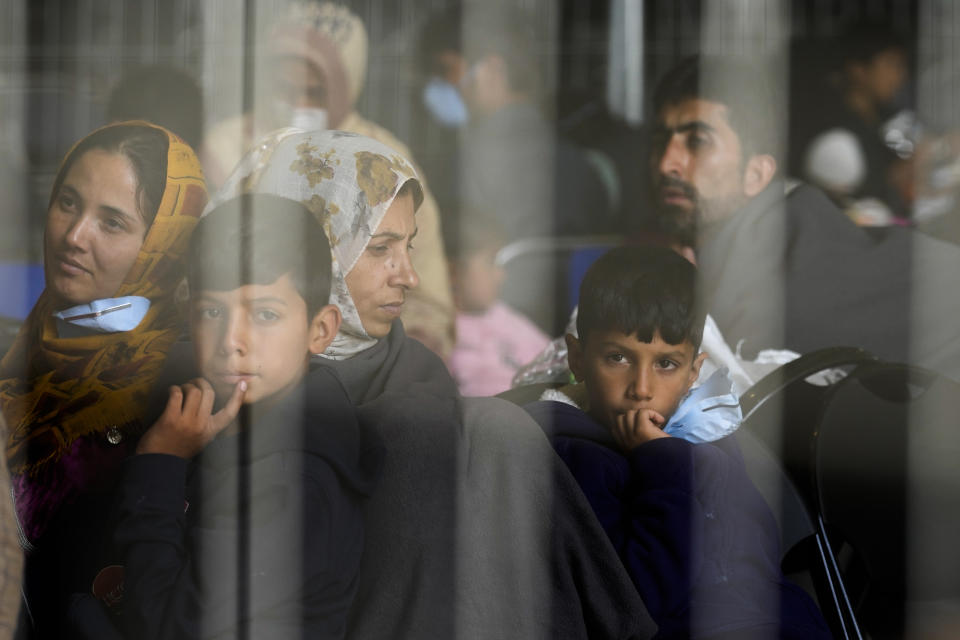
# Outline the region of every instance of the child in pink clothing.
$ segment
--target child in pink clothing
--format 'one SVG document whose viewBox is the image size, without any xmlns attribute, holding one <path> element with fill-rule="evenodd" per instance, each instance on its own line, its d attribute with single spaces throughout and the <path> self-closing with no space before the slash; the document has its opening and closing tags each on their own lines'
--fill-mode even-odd
<svg viewBox="0 0 960 640">
<path fill-rule="evenodd" d="M 504 241 L 504 236 L 493 220 L 481 214 L 468 212 L 460 217 L 458 225 L 448 225 L 445 244 L 456 306 L 456 342 L 448 360 L 448 366 L 463 396 L 490 396 L 509 389 L 511 381 L 518 369 L 538 355 L 549 342 L 549 337 L 525 316 L 498 300 L 504 273 L 494 260 Z"/>
</svg>

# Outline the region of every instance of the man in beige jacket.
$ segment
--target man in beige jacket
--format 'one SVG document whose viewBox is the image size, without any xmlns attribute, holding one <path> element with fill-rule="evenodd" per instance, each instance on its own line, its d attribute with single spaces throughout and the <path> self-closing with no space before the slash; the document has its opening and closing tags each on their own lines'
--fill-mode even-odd
<svg viewBox="0 0 960 640">
<path fill-rule="evenodd" d="M 261 60 L 268 89 L 260 98 L 255 113 L 236 116 L 214 126 L 208 134 L 202 152 L 205 173 L 212 189 L 219 187 L 248 148 L 263 134 L 282 126 L 293 126 L 303 129 L 338 129 L 365 135 L 392 147 L 407 158 L 413 159 L 408 148 L 386 129 L 364 118 L 354 109 L 365 79 L 368 42 L 363 22 L 345 7 L 329 2 L 298 2 L 292 4 L 269 34 L 267 55 Z M 440 229 L 440 216 L 436 202 L 427 185 L 426 177 L 421 175 L 425 199 L 417 213 L 418 232 L 413 261 L 420 278 L 420 286 L 408 295 L 402 317 L 406 331 L 444 357 L 453 345 L 453 306 Z"/>
</svg>

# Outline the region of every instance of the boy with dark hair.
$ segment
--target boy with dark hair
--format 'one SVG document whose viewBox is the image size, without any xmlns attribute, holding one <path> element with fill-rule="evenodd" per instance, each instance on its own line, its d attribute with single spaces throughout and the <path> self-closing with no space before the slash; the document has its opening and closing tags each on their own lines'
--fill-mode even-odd
<svg viewBox="0 0 960 640">
<path fill-rule="evenodd" d="M 189 272 L 191 327 L 199 378 L 171 388 L 164 413 L 143 436 L 127 465 L 121 495 L 121 519 L 115 535 L 125 566 L 121 626 L 126 635 L 139 638 L 278 637 L 342 638 L 364 544 L 361 500 L 370 493 L 380 469 L 381 448 L 359 429 L 353 406 L 333 369 L 311 362 L 311 355 L 322 353 L 337 333 L 341 318 L 337 307 L 328 303 L 331 273 L 330 249 L 322 227 L 302 204 L 272 195 L 243 195 L 217 207 L 199 223 L 191 243 Z"/>
<path fill-rule="evenodd" d="M 702 387 L 720 387 L 718 396 L 691 391 L 706 354 L 698 353 L 705 317 L 697 302 L 695 267 L 670 249 L 625 247 L 609 251 L 590 268 L 581 285 L 576 337 L 567 335 L 569 365 L 579 384 L 554 397 L 563 401 L 541 401 L 525 407 L 551 438 L 555 448 L 577 480 L 614 545 L 659 628 L 658 638 L 720 637 L 805 638 L 830 637 L 821 615 L 807 594 L 784 578 L 780 570 L 777 526 L 771 512 L 749 478 L 735 441 L 728 436 L 709 443 L 697 435 L 712 431 L 697 423 L 731 419 L 729 411 L 713 411 L 731 402 L 730 390 L 710 380 Z"/>
</svg>

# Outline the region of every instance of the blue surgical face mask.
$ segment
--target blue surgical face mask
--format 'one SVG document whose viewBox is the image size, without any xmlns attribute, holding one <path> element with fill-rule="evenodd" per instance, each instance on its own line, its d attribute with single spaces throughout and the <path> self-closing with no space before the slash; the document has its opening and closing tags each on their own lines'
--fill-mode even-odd
<svg viewBox="0 0 960 640">
<path fill-rule="evenodd" d="M 671 436 L 680 438 L 692 443 L 703 443 L 716 441 L 732 433 L 741 425 L 742 413 L 738 398 L 733 392 L 732 381 L 728 376 L 726 367 L 716 371 L 707 381 L 689 392 L 665 426 L 664 431 Z"/>
<path fill-rule="evenodd" d="M 132 330 L 140 324 L 150 307 L 150 299 L 138 296 L 125 297 L 96 300 L 90 303 L 75 306 L 54 314 L 57 323 L 59 337 L 76 337 L 93 333 L 112 333 Z"/>
<path fill-rule="evenodd" d="M 424 89 L 423 96 L 424 105 L 435 119 L 444 126 L 453 128 L 460 127 L 466 124 L 469 118 L 469 112 L 460 92 L 456 86 L 439 78 L 434 77 L 429 81 Z"/>
</svg>

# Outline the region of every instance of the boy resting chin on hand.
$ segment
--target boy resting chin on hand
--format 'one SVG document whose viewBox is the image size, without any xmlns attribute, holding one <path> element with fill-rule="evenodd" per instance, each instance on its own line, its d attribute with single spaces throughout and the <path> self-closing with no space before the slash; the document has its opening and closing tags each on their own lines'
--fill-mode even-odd
<svg viewBox="0 0 960 640">
<path fill-rule="evenodd" d="M 730 385 L 715 377 L 691 393 L 706 354 L 699 352 L 705 317 L 696 303 L 696 271 L 693 265 L 669 249 L 650 247 L 622 247 L 605 254 L 588 271 L 581 286 L 576 336 L 566 335 L 570 368 L 579 383 L 545 395 L 548 399 L 524 407 L 550 436 L 555 448 L 580 485 L 658 625 L 658 638 L 830 638 L 829 631 L 814 602 L 802 589 L 787 581 L 780 570 L 779 532 L 771 511 L 748 477 L 739 449 L 729 433 L 739 425 L 739 413 L 711 410 L 729 404 Z M 725 393 L 715 402 L 704 402 L 704 390 L 713 394 L 718 386 Z"/>
</svg>

